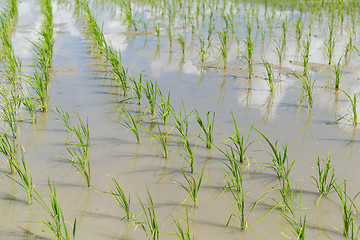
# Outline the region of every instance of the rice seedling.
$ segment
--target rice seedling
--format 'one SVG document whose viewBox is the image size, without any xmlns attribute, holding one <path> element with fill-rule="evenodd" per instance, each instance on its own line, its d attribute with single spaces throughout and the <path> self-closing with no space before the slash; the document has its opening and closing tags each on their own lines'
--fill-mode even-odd
<svg viewBox="0 0 360 240">
<path fill-rule="evenodd" d="M 234 150 L 231 146 L 230 149 L 230 154 L 227 149 L 224 151 L 219 148 L 215 147 L 219 151 L 227 158 L 228 162 L 228 163 L 224 161 L 223 164 L 226 166 L 222 167 L 228 177 L 230 178 L 231 182 L 228 183 L 228 187 L 234 188 L 237 191 L 242 191 L 242 170 L 239 164 L 236 160 Z"/>
<path fill-rule="evenodd" d="M 39 99 L 40 107 L 41 111 L 45 112 L 48 110 L 49 92 L 51 75 L 50 70 L 52 66 L 53 47 L 54 43 L 53 34 L 53 21 L 51 1 L 46 0 L 41 2 L 41 11 L 44 17 L 42 24 L 39 38 L 37 42 L 30 42 L 34 51 L 36 56 L 33 64 L 34 66 L 34 70 L 33 75 L 30 79 L 29 83 L 30 85 L 36 93 Z"/>
<path fill-rule="evenodd" d="M 186 112 L 184 105 L 184 119 L 182 119 L 181 114 L 181 110 L 179 114 L 177 114 L 175 110 L 172 107 L 172 116 L 173 116 L 175 120 L 174 127 L 178 130 L 179 136 L 180 137 L 175 137 L 173 138 L 183 144 L 186 152 L 186 155 L 179 154 L 186 160 L 190 168 L 190 172 L 193 173 L 194 171 L 194 157 L 193 155 L 198 143 L 198 141 L 193 148 L 192 148 L 188 138 L 188 116 L 191 114 Z"/>
<path fill-rule="evenodd" d="M 300 15 L 297 20 L 295 24 L 296 38 L 298 45 L 298 46 L 300 45 L 300 41 L 302 36 L 302 32 L 303 30 L 304 24 L 302 20 L 302 16 Z"/>
<path fill-rule="evenodd" d="M 142 228 L 149 240 L 158 240 L 159 238 L 159 228 L 158 217 L 154 207 L 154 204 L 151 195 L 147 187 L 148 198 L 147 201 L 150 206 L 146 209 L 144 205 L 138 196 L 138 198 L 140 203 L 143 210 L 141 214 L 143 217 L 143 221 L 137 223 L 142 227 Z"/>
<path fill-rule="evenodd" d="M 181 169 L 180 169 L 182 174 L 184 178 L 186 183 L 185 184 L 181 183 L 178 184 L 188 193 L 188 196 L 184 201 L 189 197 L 193 200 L 193 204 L 195 208 L 198 206 L 198 202 L 197 200 L 198 194 L 202 180 L 205 168 L 205 164 L 204 166 L 198 180 L 195 179 L 192 175 L 184 173 L 185 172 Z"/>
<path fill-rule="evenodd" d="M 297 73 L 293 72 L 297 79 L 299 79 L 302 84 L 301 86 L 295 86 L 296 88 L 300 88 L 302 91 L 298 104 L 297 103 L 298 107 L 297 111 L 298 113 L 303 106 L 306 100 L 308 103 L 308 110 L 312 108 L 313 102 L 313 90 L 315 82 L 316 81 L 312 81 L 311 76 L 307 74 L 304 76 L 305 75 L 299 76 Z"/>
<path fill-rule="evenodd" d="M 221 54 L 223 61 L 223 65 L 224 69 L 227 69 L 227 65 L 228 49 L 228 38 L 226 30 L 225 32 L 218 32 L 218 36 L 220 41 L 220 48 L 219 50 Z"/>
<path fill-rule="evenodd" d="M 156 123 L 157 133 L 157 134 L 154 133 L 145 128 L 143 125 L 140 125 L 140 127 L 146 131 L 161 145 L 163 150 L 163 154 L 164 158 L 167 158 L 168 156 L 168 148 L 167 144 L 168 140 L 168 136 L 169 132 L 167 133 L 163 133 L 160 128 L 159 123 Z"/>
<path fill-rule="evenodd" d="M 287 168 L 286 170 L 287 172 L 284 171 L 284 176 L 280 178 L 279 179 L 279 190 L 282 201 L 282 203 L 277 203 L 277 205 L 280 205 L 284 211 L 287 210 L 287 211 L 291 211 L 293 202 L 294 200 L 296 189 L 293 190 L 291 187 L 290 183 L 289 176 L 288 176 L 292 167 L 294 163 L 294 160 L 290 166 L 286 166 Z"/>
<path fill-rule="evenodd" d="M 189 216 L 188 209 L 186 209 L 186 214 L 185 219 L 177 220 L 172 217 L 177 231 L 176 234 L 177 237 L 181 240 L 194 240 L 194 236 L 190 231 Z M 183 225 L 181 222 L 182 221 L 185 220 Z"/>
<path fill-rule="evenodd" d="M 67 149 L 71 157 L 64 159 L 67 161 L 85 178 L 87 186 L 91 188 L 91 176 L 89 156 L 90 138 L 90 134 L 89 130 L 88 119 L 86 119 L 86 123 L 83 122 L 79 114 L 75 113 L 79 123 L 79 125 L 73 125 L 71 129 L 72 133 L 77 137 L 78 142 L 71 142 L 69 147 Z"/>
<path fill-rule="evenodd" d="M 245 141 L 244 136 L 241 136 L 239 132 L 238 128 L 233 112 L 231 112 L 235 130 L 235 134 L 228 139 L 227 141 L 231 141 L 233 143 L 234 147 L 231 148 L 238 154 L 239 162 L 242 163 L 247 159 L 249 158 L 245 156 L 248 149 L 254 142 L 255 141 L 249 142 L 249 141 L 252 130 L 252 127 L 251 127 L 246 139 Z M 229 145 L 228 145 L 229 147 L 231 146 Z"/>
<path fill-rule="evenodd" d="M 70 116 L 68 112 L 63 110 L 62 108 L 58 108 L 57 105 L 54 105 L 55 110 L 53 110 L 53 113 L 58 117 L 55 119 L 62 121 L 62 122 L 61 126 L 65 127 L 68 131 L 72 131 L 73 129 L 73 127 L 71 121 Z"/>
<path fill-rule="evenodd" d="M 213 32 L 215 31 L 215 26 L 213 18 L 212 19 L 210 14 L 210 18 L 208 28 L 208 35 L 207 39 L 210 46 L 210 44 Z"/>
<path fill-rule="evenodd" d="M 336 38 L 335 40 L 334 29 L 334 23 L 332 19 L 329 23 L 328 30 L 329 28 L 329 36 L 326 40 L 325 38 L 325 43 L 324 43 L 326 54 L 328 57 L 328 62 L 329 66 L 332 62 L 334 53 Z"/>
<path fill-rule="evenodd" d="M 37 201 L 48 214 L 52 220 L 44 221 L 39 222 L 46 227 L 44 231 L 48 231 L 52 238 L 56 240 L 70 240 L 70 237 L 67 225 L 69 223 L 65 219 L 60 205 L 57 198 L 55 185 L 53 182 L 52 185 L 48 179 L 48 183 L 50 191 L 50 201 L 51 205 L 49 207 L 44 200 L 36 190 L 35 192 Z M 76 220 L 75 218 L 72 228 L 72 239 L 75 240 L 76 226 Z"/>
<path fill-rule="evenodd" d="M 290 215 L 280 211 L 276 210 L 290 225 L 290 227 L 284 226 L 286 225 L 280 224 L 284 227 L 296 237 L 296 239 L 300 240 L 304 240 L 305 239 L 306 219 L 307 221 L 306 213 L 305 216 L 302 212 L 302 191 L 300 191 L 300 204 L 299 209 L 300 207 L 300 213 L 299 220 L 297 220 L 295 215 L 292 209 L 289 209 L 289 211 Z M 283 233 L 282 233 L 286 238 L 290 239 L 291 238 Z"/>
<path fill-rule="evenodd" d="M 128 129 L 135 135 L 138 144 L 139 142 L 140 144 L 140 139 L 139 130 L 137 124 L 132 116 L 129 112 L 130 111 L 126 111 L 123 109 L 119 109 L 120 112 L 125 116 L 127 120 L 123 119 L 122 122 L 118 121 L 114 121 L 116 122 Z"/>
<path fill-rule="evenodd" d="M 285 16 L 285 17 L 281 23 L 282 31 L 282 47 L 283 49 L 285 44 L 286 44 L 287 33 L 288 27 L 287 29 L 288 25 L 287 16 Z"/>
<path fill-rule="evenodd" d="M 143 24 L 143 28 L 146 35 L 148 34 L 148 25 L 147 21 L 142 19 L 141 21 Z"/>
<path fill-rule="evenodd" d="M 302 45 L 302 50 L 301 54 L 303 62 L 303 75 L 306 76 L 308 75 L 308 66 L 309 58 L 310 48 L 311 40 L 308 35 L 307 37 L 306 35 L 306 41 L 305 39 Z"/>
<path fill-rule="evenodd" d="M 342 78 L 342 70 L 341 61 L 342 57 L 338 60 L 337 64 L 335 64 L 333 65 L 333 69 L 335 76 L 335 85 L 334 87 L 336 92 L 338 92 L 340 88 L 340 82 Z"/>
<path fill-rule="evenodd" d="M 347 62 L 348 62 L 353 48 L 354 48 L 353 38 L 351 33 L 349 33 L 349 38 L 347 43 L 345 47 L 345 53 L 343 54 L 346 61 Z"/>
<path fill-rule="evenodd" d="M 173 41 L 172 34 L 171 26 L 169 23 L 169 25 L 166 29 L 166 31 L 168 36 L 170 47 L 170 49 L 172 49 L 172 45 Z"/>
<path fill-rule="evenodd" d="M 185 54 L 185 44 L 186 46 L 185 42 L 185 38 L 179 34 L 177 39 L 181 47 L 182 53 L 183 54 Z"/>
<path fill-rule="evenodd" d="M 262 63 L 264 66 L 266 70 L 265 78 L 266 82 L 270 89 L 270 92 L 274 92 L 275 90 L 275 80 L 272 66 L 271 65 L 263 56 L 262 58 Z"/>
<path fill-rule="evenodd" d="M 157 42 L 159 45 L 160 39 L 160 28 L 159 24 L 158 24 L 154 26 L 154 28 L 157 38 Z"/>
<path fill-rule="evenodd" d="M 9 135 L 5 132 L 4 131 L 1 135 L 0 140 L 0 151 L 4 156 L 8 162 L 9 163 L 10 173 L 12 174 L 15 172 L 18 161 L 17 158 L 17 144 L 15 138 L 15 137 Z"/>
<path fill-rule="evenodd" d="M 130 221 L 133 216 L 133 215 L 130 210 L 131 197 L 130 193 L 127 198 L 123 190 L 120 185 L 115 178 L 112 177 L 112 180 L 115 187 L 115 190 L 111 190 L 111 194 L 114 198 L 118 204 L 125 214 L 127 220 Z"/>
<path fill-rule="evenodd" d="M 158 94 L 158 88 L 156 82 L 155 84 L 151 81 L 150 80 L 146 80 L 145 83 L 146 86 L 143 88 L 144 92 L 145 95 L 147 99 L 149 104 L 150 114 L 154 116 L 155 114 L 156 101 Z"/>
<path fill-rule="evenodd" d="M 240 52 L 246 60 L 248 69 L 248 78 L 251 79 L 253 68 L 253 51 L 254 45 L 253 41 L 251 37 L 251 26 L 248 24 L 250 24 L 248 21 L 247 29 L 248 29 L 246 38 L 244 42 L 246 46 L 246 54 L 244 54 L 241 52 Z"/>
<path fill-rule="evenodd" d="M 184 104 L 184 103 L 182 100 L 183 111 L 180 111 L 178 115 L 173 107 L 171 113 L 175 120 L 175 124 L 174 125 L 177 130 L 178 130 L 179 134 L 184 136 L 187 137 L 188 135 L 188 127 L 189 123 L 188 118 L 191 114 L 193 112 L 187 113 Z M 182 119 L 182 112 L 184 116 Z"/>
<path fill-rule="evenodd" d="M 115 80 L 121 84 L 124 94 L 126 94 L 128 88 L 127 83 L 127 72 L 128 70 L 121 65 L 121 56 L 120 52 L 116 51 L 110 46 L 108 46 L 104 41 L 104 50 L 107 61 L 108 62 L 109 62 L 113 73 L 115 77 Z"/>
<path fill-rule="evenodd" d="M 4 88 L 0 89 L 0 97 L 1 95 L 3 102 L 1 106 L 0 104 L 0 116 L 11 132 L 11 134 L 14 139 L 18 137 L 18 113 L 21 102 L 19 101 L 18 97 L 14 95 L 14 92 L 10 92 L 11 96 L 6 96 L 6 91 Z"/>
<path fill-rule="evenodd" d="M 162 119 L 164 124 L 167 125 L 169 121 L 171 111 L 170 96 L 170 91 L 169 89 L 168 95 L 166 101 L 164 98 L 160 90 L 158 90 L 158 94 L 160 101 L 158 105 L 159 109 L 159 111 L 161 118 Z"/>
<path fill-rule="evenodd" d="M 359 214 L 359 213 L 354 203 L 355 199 L 356 199 L 360 192 L 356 194 L 354 198 L 351 199 L 348 195 L 347 190 L 346 182 L 345 179 L 343 184 L 339 184 L 335 183 L 334 189 L 336 192 L 341 202 L 343 226 L 343 234 L 347 239 L 349 238 L 353 239 L 354 235 L 354 222 L 353 213 Z M 352 231 L 349 233 L 350 229 Z"/>
<path fill-rule="evenodd" d="M 39 104 L 40 109 L 42 112 L 46 112 L 48 110 L 49 96 L 48 90 L 44 84 L 43 78 L 42 77 L 38 70 L 38 68 L 34 63 L 34 71 L 33 76 L 30 76 L 29 81 L 29 83 L 32 88 L 35 92 L 37 96 Z"/>
<path fill-rule="evenodd" d="M 142 84 L 143 75 L 140 72 L 140 75 L 136 80 L 132 79 L 132 81 L 133 83 L 131 87 L 136 98 L 137 98 L 138 104 L 141 104 L 142 96 L 143 87 Z"/>
<path fill-rule="evenodd" d="M 4 54 L 4 58 L 2 62 L 3 68 L 3 75 L 7 83 L 9 83 L 12 90 L 15 95 L 19 95 L 19 89 L 21 88 L 20 84 L 21 80 L 21 60 L 16 58 L 12 44 L 9 39 L 4 39 L 3 42 L 4 47 L 3 48 Z"/>
<path fill-rule="evenodd" d="M 18 184 L 26 191 L 27 195 L 27 203 L 30 205 L 34 196 L 34 185 L 33 185 L 31 172 L 27 169 L 24 156 L 24 151 L 22 147 L 23 146 L 20 146 L 21 154 L 21 165 L 18 161 L 14 162 L 13 166 L 21 180 L 22 181 L 19 181 L 14 178 L 10 176 L 8 177 L 10 178 Z"/>
<path fill-rule="evenodd" d="M 327 195 L 334 189 L 336 182 L 334 170 L 333 166 L 330 165 L 330 151 L 327 156 L 327 160 L 321 159 L 324 164 L 323 169 L 320 165 L 320 157 L 318 156 L 317 165 L 317 169 L 318 175 L 316 179 L 313 175 L 312 177 L 315 181 L 320 194 L 320 198 L 323 195 Z M 330 175 L 330 172 L 331 168 L 332 170 Z"/>
<path fill-rule="evenodd" d="M 282 60 L 284 55 L 284 48 L 285 50 L 284 46 L 283 48 L 284 44 L 281 44 L 280 41 L 275 41 L 275 45 L 276 44 L 274 53 L 278 56 L 279 66 L 283 65 L 282 64 Z"/>
<path fill-rule="evenodd" d="M 206 128 L 201 118 L 199 112 L 196 110 L 194 110 L 195 117 L 200 127 L 204 133 L 206 137 L 205 144 L 206 142 L 206 148 L 211 148 L 213 140 L 213 135 L 215 116 L 215 112 L 209 111 L 206 114 Z"/>
<path fill-rule="evenodd" d="M 207 50 L 205 47 L 205 43 L 204 39 L 199 36 L 199 38 L 198 36 L 200 46 L 199 49 L 199 56 L 202 63 L 204 62 Z"/>
<path fill-rule="evenodd" d="M 242 231 L 245 230 L 245 229 L 247 225 L 247 219 L 246 219 L 244 211 L 245 211 L 245 203 L 244 192 L 242 188 L 242 179 L 241 181 L 241 191 L 237 191 L 234 187 L 229 184 L 228 185 L 228 189 L 230 189 L 232 195 L 235 201 L 235 204 L 232 203 L 232 205 L 235 211 L 235 213 L 231 214 L 227 222 L 226 227 L 229 225 L 231 220 L 236 222 L 239 226 Z M 237 219 L 236 220 L 232 218 L 234 217 Z"/>
<path fill-rule="evenodd" d="M 358 122 L 357 119 L 357 102 L 358 96 L 359 94 L 354 93 L 352 97 L 351 98 L 350 94 L 344 91 L 343 91 L 346 96 L 347 96 L 350 101 L 351 107 L 352 119 L 352 123 L 355 127 L 356 126 Z"/>
<path fill-rule="evenodd" d="M 283 178 L 287 179 L 289 175 L 291 169 L 295 161 L 289 162 L 287 155 L 287 145 L 283 146 L 283 154 L 279 149 L 277 140 L 275 143 L 276 144 L 272 144 L 268 138 L 258 130 L 256 128 L 252 127 L 256 132 L 258 132 L 261 137 L 263 137 L 270 147 L 272 152 L 273 153 L 269 153 L 272 158 L 272 163 L 260 163 L 273 170 L 274 172 L 277 176 L 279 180 Z"/>
<path fill-rule="evenodd" d="M 37 110 L 35 102 L 35 98 L 32 96 L 26 96 L 28 97 L 23 97 L 21 100 L 21 102 L 25 108 L 28 113 L 29 114 L 31 123 L 36 123 L 37 119 Z"/>
</svg>

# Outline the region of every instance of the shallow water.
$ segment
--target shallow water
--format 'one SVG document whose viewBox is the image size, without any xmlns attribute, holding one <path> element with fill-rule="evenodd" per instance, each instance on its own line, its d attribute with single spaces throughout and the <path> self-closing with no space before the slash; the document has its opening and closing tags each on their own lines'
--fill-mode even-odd
<svg viewBox="0 0 360 240">
<path fill-rule="evenodd" d="M 91 43 L 84 31 L 84 20 L 75 16 L 72 4 L 53 2 L 54 28 L 54 39 L 53 78 L 51 83 L 50 106 L 59 106 L 70 112 L 75 123 L 73 110 L 89 120 L 91 139 L 90 155 L 92 188 L 86 188 L 83 178 L 63 160 L 68 157 L 67 144 L 72 137 L 56 119 L 52 112 L 38 114 L 37 124 L 21 123 L 21 142 L 24 146 L 27 165 L 31 171 L 36 189 L 48 200 L 48 179 L 55 182 L 59 201 L 66 219 L 70 222 L 77 218 L 77 239 L 147 239 L 140 226 L 133 226 L 123 219 L 123 213 L 111 196 L 101 192 L 113 187 L 110 177 L 115 177 L 126 193 L 131 193 L 133 212 L 137 215 L 142 211 L 138 198 L 146 203 L 147 187 L 151 193 L 158 215 L 161 239 L 176 239 L 172 217 L 181 219 L 189 208 L 190 230 L 197 239 L 285 239 L 284 234 L 291 235 L 281 224 L 288 224 L 274 209 L 269 213 L 280 196 L 275 190 L 265 196 L 250 213 L 251 206 L 278 181 L 274 172 L 254 163 L 271 161 L 268 144 L 253 130 L 250 141 L 259 140 L 250 146 L 249 164 L 243 164 L 245 205 L 248 225 L 245 231 L 240 231 L 235 222 L 226 228 L 226 223 L 233 212 L 233 199 L 229 191 L 222 193 L 226 182 L 221 160 L 226 160 L 216 149 L 207 150 L 203 141 L 196 142 L 200 129 L 194 118 L 190 122 L 190 139 L 193 146 L 197 143 L 195 154 L 195 179 L 199 176 L 201 169 L 205 166 L 204 178 L 199 193 L 199 208 L 191 208 L 192 201 L 178 183 L 185 183 L 180 168 L 186 168 L 186 164 L 179 154 L 185 154 L 175 139 L 169 139 L 170 152 L 168 159 L 163 159 L 160 145 L 142 129 L 139 145 L 133 134 L 114 121 L 122 118 L 119 108 L 123 107 L 119 88 L 111 85 L 104 66 L 96 53 L 92 53 Z M 147 35 L 129 31 L 122 20 L 120 7 L 111 10 L 111 3 L 94 3 L 93 10 L 108 42 L 121 51 L 123 65 L 129 67 L 129 73 L 137 75 L 141 72 L 146 78 L 157 82 L 164 95 L 171 91 L 171 103 L 178 112 L 182 107 L 182 100 L 187 111 L 197 109 L 203 117 L 208 110 L 215 111 L 214 143 L 223 149 L 222 141 L 233 134 L 232 110 L 237 121 L 240 132 L 246 136 L 252 124 L 273 142 L 279 140 L 279 144 L 287 144 L 289 160 L 296 160 L 290 175 L 292 189 L 298 189 L 293 205 L 296 216 L 300 213 L 299 207 L 301 190 L 303 212 L 307 213 L 306 235 L 312 239 L 342 239 L 342 214 L 336 192 L 316 203 L 319 196 L 313 179 L 318 155 L 324 159 L 330 151 L 336 177 L 351 180 L 348 184 L 348 195 L 353 196 L 358 192 L 358 170 L 359 140 L 357 129 L 348 124 L 346 118 L 337 124 L 328 124 L 349 112 L 349 100 L 342 94 L 336 94 L 324 84 L 332 81 L 332 72 L 326 64 L 321 37 L 326 30 L 314 24 L 312 29 L 310 67 L 315 84 L 314 91 L 314 105 L 311 111 L 302 110 L 297 114 L 297 102 L 300 96 L 299 82 L 293 75 L 291 70 L 301 71 L 300 58 L 295 56 L 295 32 L 289 28 L 284 65 L 278 68 L 276 56 L 272 51 L 275 37 L 281 32 L 279 26 L 274 29 L 273 36 L 266 36 L 267 47 L 261 51 L 261 40 L 257 40 L 254 52 L 254 73 L 251 81 L 247 80 L 246 64 L 232 42 L 229 64 L 227 71 L 221 69 L 221 60 L 217 51 L 218 41 L 214 35 L 214 48 L 204 64 L 199 63 L 196 43 L 190 44 L 191 32 L 187 29 L 187 50 L 183 58 L 178 42 L 174 40 L 173 49 L 169 49 L 169 43 L 165 30 L 167 21 L 136 4 L 150 23 L 155 18 L 162 28 L 161 38 L 159 44 L 152 28 Z M 26 204 L 26 194 L 17 184 L 5 176 L 0 176 L 0 198 L 1 206 L 0 239 L 23 239 L 41 231 L 40 221 L 49 218 L 36 202 L 30 206 Z M 31 74 L 32 55 L 31 46 L 26 38 L 34 40 L 40 24 L 39 4 L 32 0 L 19 2 L 19 15 L 13 38 L 16 55 L 22 59 L 24 73 Z M 359 58 L 354 51 L 351 60 L 345 68 L 341 89 L 356 93 L 360 86 L 357 79 Z M 275 92 L 271 94 L 263 77 L 265 70 L 261 62 L 261 55 L 265 55 L 268 61 L 275 65 L 275 73 L 280 73 Z M 127 106 L 133 113 L 146 111 L 146 98 L 141 106 L 131 103 Z M 164 131 L 170 131 L 174 137 L 177 131 L 170 126 L 162 126 Z M 41 233 L 33 239 L 50 239 L 48 233 Z M 0 167 L 5 174 L 8 170 L 8 164 L 3 160 Z M 340 50 L 335 52 L 336 60 L 341 54 Z M 146 122 L 145 126 L 150 128 L 153 124 Z M 258 12 L 265 11 L 260 4 Z M 276 11 L 280 18 L 284 14 Z"/>
</svg>

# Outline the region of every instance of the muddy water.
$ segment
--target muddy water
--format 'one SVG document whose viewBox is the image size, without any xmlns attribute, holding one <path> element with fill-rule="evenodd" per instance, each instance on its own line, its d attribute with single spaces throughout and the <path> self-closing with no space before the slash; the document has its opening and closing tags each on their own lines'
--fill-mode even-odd
<svg viewBox="0 0 360 240">
<path fill-rule="evenodd" d="M 66 144 L 72 137 L 59 123 L 51 112 L 38 114 L 38 122 L 33 125 L 26 122 L 21 124 L 21 141 L 26 151 L 25 156 L 36 188 L 46 200 L 49 196 L 47 183 L 48 179 L 55 182 L 59 200 L 66 219 L 70 222 L 77 218 L 77 239 L 147 239 L 140 226 L 131 225 L 123 219 L 124 214 L 110 195 L 102 193 L 112 187 L 111 177 L 115 177 L 126 193 L 131 193 L 133 212 L 137 215 L 142 211 L 137 197 L 146 202 L 147 187 L 151 193 L 159 219 L 161 239 L 176 239 L 172 216 L 180 218 L 185 216 L 186 208 L 190 211 L 190 231 L 199 239 L 279 239 L 290 233 L 279 224 L 287 224 L 276 211 L 269 212 L 279 199 L 279 193 L 274 191 L 265 196 L 259 204 L 250 212 L 251 206 L 277 182 L 276 174 L 253 163 L 258 162 L 269 162 L 272 158 L 265 152 L 271 150 L 255 131 L 251 135 L 251 140 L 259 140 L 251 146 L 249 165 L 244 163 L 244 192 L 248 225 L 246 231 L 240 231 L 235 223 L 225 227 L 229 217 L 234 211 L 232 206 L 233 200 L 229 192 L 221 193 L 225 183 L 221 160 L 225 158 L 215 149 L 207 150 L 203 141 L 198 143 L 195 153 L 195 179 L 205 165 L 204 179 L 199 194 L 199 208 L 191 208 L 192 202 L 178 183 L 184 181 L 179 169 L 187 166 L 179 154 L 183 151 L 175 140 L 169 140 L 170 151 L 168 159 L 163 159 L 160 145 L 145 132 L 141 131 L 141 143 L 137 144 L 133 135 L 123 127 L 113 121 L 121 119 L 119 89 L 109 84 L 98 56 L 92 53 L 88 38 L 83 31 L 84 24 L 74 16 L 72 4 L 60 4 L 54 1 L 54 65 L 51 89 L 51 106 L 57 105 L 70 112 L 74 110 L 84 118 L 88 117 L 91 135 L 91 148 L 92 188 L 88 189 L 80 175 L 63 160 L 68 156 Z M 341 211 L 338 198 L 334 193 L 328 198 L 322 198 L 317 204 L 318 194 L 311 176 L 316 174 L 315 168 L 318 154 L 324 158 L 330 150 L 337 178 L 348 178 L 349 195 L 354 196 L 358 189 L 358 170 L 359 140 L 357 130 L 344 121 L 337 124 L 328 124 L 349 111 L 349 102 L 344 95 L 336 96 L 325 84 L 331 80 L 332 73 L 324 63 L 326 61 L 319 42 L 320 37 L 312 37 L 310 63 L 313 76 L 316 81 L 314 89 L 314 106 L 312 111 L 301 110 L 298 114 L 296 104 L 300 96 L 299 82 L 291 73 L 291 69 L 301 71 L 300 60 L 294 56 L 296 42 L 289 40 L 283 66 L 275 71 L 280 74 L 275 93 L 270 93 L 263 76 L 265 70 L 261 64 L 261 54 L 266 54 L 267 60 L 276 63 L 271 37 L 266 38 L 269 45 L 263 53 L 257 47 L 254 53 L 254 76 L 250 82 L 246 80 L 247 72 L 244 62 L 237 58 L 238 53 L 232 48 L 228 71 L 219 69 L 220 61 L 215 50 L 209 57 L 203 69 L 197 60 L 196 44 L 191 45 L 188 37 L 187 51 L 184 58 L 176 40 L 171 51 L 165 30 L 158 45 L 155 34 L 135 34 L 124 27 L 118 10 L 110 10 L 110 3 L 93 7 L 100 24 L 104 21 L 104 34 L 108 41 L 121 50 L 123 64 L 129 67 L 129 72 L 137 75 L 141 71 L 146 78 L 156 81 L 164 94 L 171 90 L 171 104 L 179 111 L 182 107 L 182 99 L 187 112 L 197 108 L 204 117 L 207 110 L 216 111 L 214 144 L 221 146 L 224 139 L 233 134 L 231 110 L 237 120 L 240 132 L 246 136 L 252 123 L 273 142 L 280 139 L 280 144 L 288 144 L 289 160 L 296 160 L 291 173 L 292 188 L 302 192 L 303 212 L 307 213 L 307 236 L 312 239 L 341 239 Z M 48 233 L 39 233 L 42 228 L 38 221 L 47 220 L 47 216 L 37 203 L 27 206 L 25 193 L 17 184 L 5 176 L 0 177 L 0 239 L 23 239 L 37 233 L 34 239 L 50 239 Z M 19 4 L 19 17 L 13 40 L 17 55 L 23 60 L 25 73 L 31 74 L 32 54 L 24 50 L 32 48 L 25 38 L 36 39 L 35 31 L 41 25 L 38 3 L 34 1 L 24 1 Z M 357 76 L 358 57 L 354 54 L 353 59 L 344 70 L 343 89 L 356 92 L 359 87 Z M 190 120 L 191 143 L 195 146 L 200 130 L 195 119 Z M 294 212 L 298 217 L 300 193 L 294 200 Z M 132 112 L 145 111 L 146 106 L 130 105 Z M 5 174 L 8 170 L 7 163 L 2 160 L 1 169 Z M 294 37 L 294 30 L 289 30 L 289 39 Z M 171 130 L 170 125 L 163 130 Z M 312 30 L 315 36 L 316 26 Z"/>
</svg>

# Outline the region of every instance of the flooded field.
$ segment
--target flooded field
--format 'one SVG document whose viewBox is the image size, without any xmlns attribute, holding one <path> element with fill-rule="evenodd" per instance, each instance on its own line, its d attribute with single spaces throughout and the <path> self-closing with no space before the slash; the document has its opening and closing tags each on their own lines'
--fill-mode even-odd
<svg viewBox="0 0 360 240">
<path fill-rule="evenodd" d="M 360 52 L 357 48 L 360 16 L 358 1 L 301 1 L 175 0 L 171 1 L 115 0 L 90 1 L 80 0 L 0 0 L 1 79 L 0 198 L 0 239 L 290 239 L 360 239 L 360 229 L 358 160 L 360 156 L 357 109 L 360 87 Z"/>
</svg>

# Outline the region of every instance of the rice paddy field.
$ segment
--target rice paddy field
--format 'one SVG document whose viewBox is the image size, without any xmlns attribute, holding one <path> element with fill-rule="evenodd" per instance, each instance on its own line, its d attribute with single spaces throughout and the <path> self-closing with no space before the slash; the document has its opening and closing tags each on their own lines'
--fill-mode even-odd
<svg viewBox="0 0 360 240">
<path fill-rule="evenodd" d="M 313 0 L 252 0 L 89 0 L 0 0 L 0 58 L 1 62 L 0 113 L 0 239 L 148 239 L 152 240 L 165 239 L 360 239 L 359 161 L 358 104 L 360 88 L 360 51 L 358 47 L 360 28 L 359 2 L 352 0 Z"/>
</svg>

